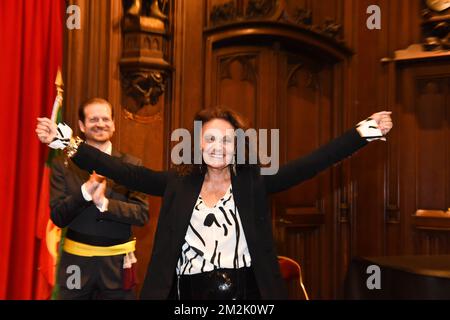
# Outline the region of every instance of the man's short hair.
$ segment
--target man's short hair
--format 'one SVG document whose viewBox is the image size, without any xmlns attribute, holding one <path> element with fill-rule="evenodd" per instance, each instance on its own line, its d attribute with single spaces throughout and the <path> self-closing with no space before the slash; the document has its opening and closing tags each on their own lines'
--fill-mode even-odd
<svg viewBox="0 0 450 320">
<path fill-rule="evenodd" d="M 114 109 L 111 104 L 111 103 L 106 100 L 102 98 L 94 97 L 96 98 L 91 98 L 85 101 L 79 106 L 78 113 L 78 117 L 80 121 L 84 123 L 85 121 L 85 116 L 84 111 L 86 107 L 92 104 L 105 104 L 109 106 L 111 110 L 111 115 L 113 120 L 114 118 Z"/>
</svg>

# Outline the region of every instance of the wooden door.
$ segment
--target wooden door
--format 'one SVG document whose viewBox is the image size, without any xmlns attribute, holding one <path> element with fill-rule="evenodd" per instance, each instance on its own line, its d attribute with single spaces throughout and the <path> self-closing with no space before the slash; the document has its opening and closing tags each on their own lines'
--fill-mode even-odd
<svg viewBox="0 0 450 320">
<path fill-rule="evenodd" d="M 333 85 L 336 72 L 335 66 L 298 50 L 294 50 L 275 41 L 268 41 L 264 43 L 260 42 L 252 46 L 247 43 L 215 48 L 211 56 L 211 66 L 207 70 L 207 106 L 224 105 L 237 110 L 245 116 L 252 127 L 262 129 L 279 129 L 279 153 L 280 164 L 307 154 L 330 140 L 340 126 L 339 116 L 342 112 L 335 90 L 339 89 L 339 84 Z M 313 298 L 325 298 L 334 296 L 334 273 L 336 262 L 336 233 L 338 181 L 333 178 L 331 170 L 327 170 L 318 177 L 277 195 L 273 196 L 272 202 L 274 227 L 274 233 L 278 246 L 278 253 L 297 260 L 301 264 L 306 285 Z M 297 287 L 290 287 L 291 298 L 302 297 Z"/>
<path fill-rule="evenodd" d="M 409 254 L 448 254 L 450 246 L 450 214 L 446 213 L 450 206 L 450 133 L 449 129 L 450 117 L 450 64 L 439 61 L 431 62 L 408 63 L 398 66 L 398 102 L 397 107 L 398 127 L 402 130 L 395 133 L 395 144 L 398 148 L 398 152 L 392 153 L 390 164 L 392 171 L 398 173 L 389 175 L 389 181 L 396 182 L 400 191 L 398 201 L 398 213 L 389 220 L 389 242 L 398 245 L 390 245 L 391 254 L 396 254 L 403 249 Z M 425 211 L 425 216 L 417 216 L 418 210 Z"/>
</svg>

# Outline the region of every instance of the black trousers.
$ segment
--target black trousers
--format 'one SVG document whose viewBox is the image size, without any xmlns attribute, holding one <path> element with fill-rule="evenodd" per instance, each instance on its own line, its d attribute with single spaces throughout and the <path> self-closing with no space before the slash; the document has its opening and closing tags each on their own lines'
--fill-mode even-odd
<svg viewBox="0 0 450 320">
<path fill-rule="evenodd" d="M 169 299 L 176 300 L 260 300 L 261 298 L 252 268 L 248 268 L 232 269 L 218 269 L 208 272 L 191 275 L 183 275 L 179 276 L 175 275 Z"/>
<path fill-rule="evenodd" d="M 124 290 L 124 280 L 123 261 L 124 255 L 120 255 L 99 257 L 86 257 L 74 255 L 63 251 L 61 257 L 57 277 L 58 291 L 58 299 L 65 300 L 91 300 L 95 299 L 116 300 L 128 300 L 135 299 L 135 293 L 131 290 Z M 113 239 L 80 233 L 69 228 L 66 234 L 66 238 L 71 240 L 96 246 L 110 246 L 125 243 L 129 239 Z"/>
<path fill-rule="evenodd" d="M 58 299 L 63 300 L 131 300 L 136 298 L 133 290 L 123 290 L 123 255 L 100 257 L 84 257 L 71 254 L 63 251 L 62 253 L 57 276 L 58 290 L 59 290 Z"/>
</svg>

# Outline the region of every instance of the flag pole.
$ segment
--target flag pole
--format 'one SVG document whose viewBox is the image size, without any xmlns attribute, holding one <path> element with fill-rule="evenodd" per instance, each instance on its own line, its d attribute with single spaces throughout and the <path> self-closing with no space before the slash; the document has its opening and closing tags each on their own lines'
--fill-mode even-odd
<svg viewBox="0 0 450 320">
<path fill-rule="evenodd" d="M 59 108 L 63 107 L 62 106 L 63 98 L 63 91 L 64 93 L 63 87 L 64 85 L 62 77 L 60 68 L 58 66 L 58 69 L 55 82 L 57 93 L 53 106 L 51 117 L 51 120 L 56 123 L 58 114 Z"/>
</svg>

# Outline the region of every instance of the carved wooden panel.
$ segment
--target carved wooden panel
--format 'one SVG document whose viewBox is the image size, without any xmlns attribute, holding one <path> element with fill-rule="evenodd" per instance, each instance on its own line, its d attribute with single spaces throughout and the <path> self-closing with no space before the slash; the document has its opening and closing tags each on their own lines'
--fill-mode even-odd
<svg viewBox="0 0 450 320">
<path fill-rule="evenodd" d="M 277 125 L 280 129 L 280 162 L 284 163 L 314 150 L 332 138 L 332 128 L 334 121 L 332 107 L 341 108 L 334 104 L 332 87 L 333 77 L 333 68 L 329 65 L 320 64 L 312 58 L 296 53 L 287 51 L 279 53 L 278 71 L 280 75 L 277 95 L 279 98 L 277 106 L 278 118 Z M 333 238 L 335 226 L 334 219 L 336 203 L 332 195 L 333 184 L 330 170 L 315 178 L 305 182 L 286 191 L 274 197 L 274 209 L 276 225 L 281 229 L 282 240 L 278 239 L 280 252 L 285 252 L 301 262 L 305 276 L 305 283 L 314 298 L 330 296 L 332 276 L 323 266 L 331 264 L 334 254 L 329 246 L 329 240 Z M 318 270 L 322 277 L 315 276 Z"/>
<path fill-rule="evenodd" d="M 343 29 L 341 24 L 342 20 L 343 10 L 342 0 L 328 0 L 324 2 L 301 0 L 207 0 L 207 7 L 206 28 L 213 28 L 236 23 L 256 21 L 277 21 L 301 26 L 311 31 L 339 41 L 342 39 L 342 33 Z"/>
<path fill-rule="evenodd" d="M 449 153 L 450 149 L 449 120 L 449 112 L 446 100 L 450 93 L 449 90 L 450 78 L 429 78 L 416 80 L 417 88 L 416 112 L 417 126 L 417 147 L 416 151 L 417 161 L 417 188 L 418 196 L 417 203 L 418 209 L 445 209 L 450 206 L 449 189 L 449 174 L 450 164 Z"/>
<path fill-rule="evenodd" d="M 434 255 L 441 255 L 450 253 L 450 241 L 449 230 L 444 231 L 430 230 L 427 231 L 421 230 L 414 232 L 414 240 L 415 254 Z"/>
<path fill-rule="evenodd" d="M 323 272 L 323 266 L 320 259 L 311 259 L 311 257 L 318 256 L 322 250 L 321 247 L 323 234 L 317 227 L 288 228 L 275 228 L 275 237 L 280 245 L 279 250 L 279 254 L 288 256 L 296 260 L 300 264 L 302 271 L 302 276 L 304 284 L 310 298 L 316 298 L 323 295 L 322 290 L 324 280 L 317 276 L 318 272 Z M 288 283 L 289 297 L 293 299 L 303 299 L 303 296 L 298 285 L 292 283 Z"/>
<path fill-rule="evenodd" d="M 216 75 L 217 91 L 215 95 L 215 105 L 221 105 L 230 107 L 237 110 L 244 115 L 251 125 L 256 125 L 256 116 L 258 108 L 259 97 L 261 93 L 260 76 L 258 73 L 261 66 L 262 53 L 257 51 L 252 52 L 250 48 L 244 50 L 240 47 L 239 51 L 230 52 L 228 55 L 225 50 L 216 53 L 217 71 Z"/>
<path fill-rule="evenodd" d="M 330 90 L 329 84 L 331 81 L 330 74 L 323 76 L 326 71 L 320 72 L 315 64 L 299 56 L 289 55 L 285 65 L 287 76 L 283 81 L 284 87 L 280 93 L 286 100 L 286 104 L 279 105 L 280 119 L 279 127 L 284 129 L 280 132 L 282 161 L 286 162 L 308 153 L 314 150 L 330 138 L 330 128 L 329 124 L 330 110 L 330 92 L 324 93 L 324 87 Z M 323 213 L 323 207 L 321 194 L 320 181 L 315 179 L 293 188 L 283 196 L 283 202 L 286 209 L 292 207 L 285 214 L 295 214 L 310 213 L 319 214 Z"/>
<path fill-rule="evenodd" d="M 450 111 L 450 64 L 438 62 L 409 63 L 399 66 L 399 125 L 407 132 L 399 137 L 402 142 L 399 146 L 400 178 L 400 226 L 403 250 L 415 254 L 441 254 L 449 252 L 450 231 L 444 229 L 443 218 L 439 219 L 431 217 L 416 217 L 416 210 L 441 210 L 446 211 L 450 205 L 449 191 L 450 151 L 450 133 L 449 129 Z"/>
</svg>

